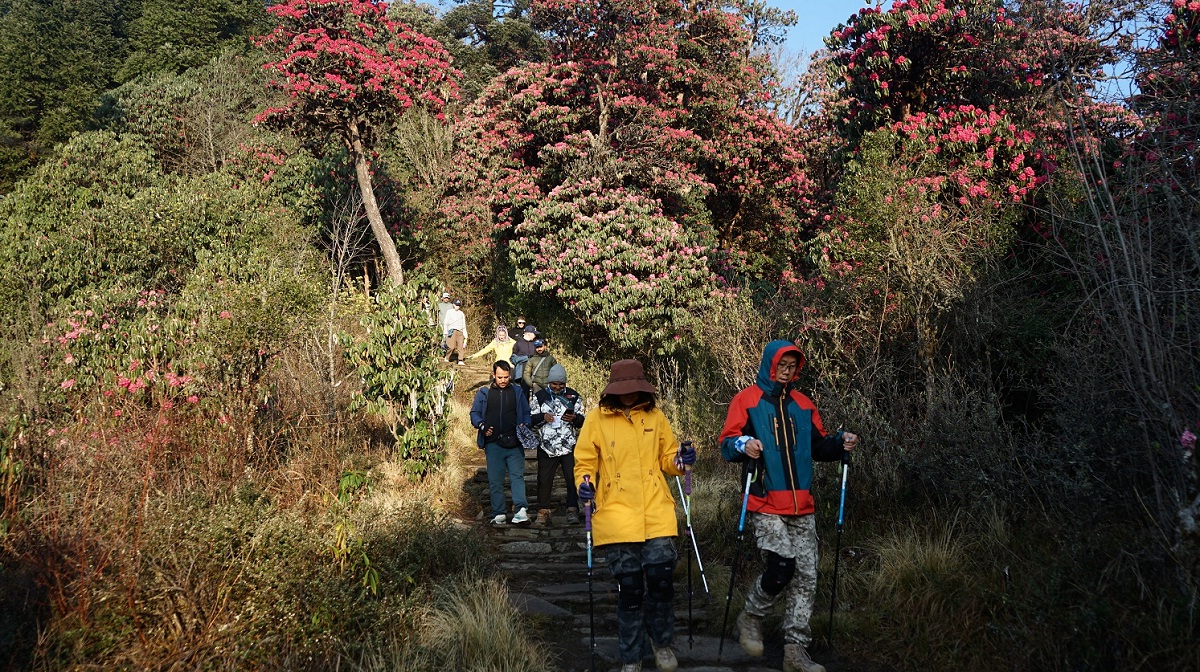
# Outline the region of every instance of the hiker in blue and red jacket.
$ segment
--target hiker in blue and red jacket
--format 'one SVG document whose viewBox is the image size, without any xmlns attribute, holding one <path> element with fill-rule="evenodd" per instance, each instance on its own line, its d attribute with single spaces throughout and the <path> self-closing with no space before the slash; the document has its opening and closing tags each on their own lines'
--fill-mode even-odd
<svg viewBox="0 0 1200 672">
<path fill-rule="evenodd" d="M 811 643 L 810 621 L 816 593 L 817 537 L 811 488 L 814 461 L 837 461 L 856 447 L 859 437 L 846 431 L 827 436 L 813 401 L 792 387 L 805 358 L 792 342 L 776 339 L 765 346 L 755 384 L 740 391 L 731 402 L 720 438 L 722 456 L 729 462 L 755 461 L 756 474 L 751 486 L 747 510 L 766 569 L 750 587 L 744 607 L 737 620 L 742 648 L 751 656 L 763 656 L 762 619 L 786 590 L 784 620 L 784 670 L 788 672 L 824 672 L 826 668 L 812 661 L 805 648 Z"/>
</svg>

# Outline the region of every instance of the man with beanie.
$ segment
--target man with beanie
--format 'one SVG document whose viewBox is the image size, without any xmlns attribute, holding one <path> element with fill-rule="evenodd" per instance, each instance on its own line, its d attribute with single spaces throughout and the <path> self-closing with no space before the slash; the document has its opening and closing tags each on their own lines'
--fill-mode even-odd
<svg viewBox="0 0 1200 672">
<path fill-rule="evenodd" d="M 490 386 L 481 388 L 476 394 L 470 412 L 471 423 L 477 430 L 477 444 L 485 453 L 493 526 L 503 526 L 506 522 L 506 510 L 504 492 L 504 482 L 506 473 L 510 481 L 511 492 L 515 513 L 511 522 L 515 524 L 529 523 L 524 478 L 525 453 L 517 433 L 517 425 L 530 425 L 530 411 L 527 398 L 515 388 L 511 381 L 511 365 L 505 360 L 496 360 L 493 366 L 493 380 Z"/>
<path fill-rule="evenodd" d="M 531 390 L 535 394 L 545 388 L 550 370 L 558 361 L 549 353 L 544 340 L 538 338 L 533 341 L 535 352 L 526 363 L 522 379 L 526 388 Z"/>
<path fill-rule="evenodd" d="M 577 495 L 573 477 L 574 461 L 573 453 L 578 432 L 584 423 L 583 402 L 576 391 L 566 386 L 567 377 L 565 369 L 555 362 L 547 377 L 547 387 L 535 394 L 535 404 L 532 410 L 532 427 L 539 432 L 541 441 L 537 452 L 538 472 L 538 515 L 532 526 L 543 527 L 550 523 L 552 509 L 550 505 L 553 482 L 557 471 L 562 471 L 567 491 L 566 500 L 568 525 L 579 523 Z"/>
<path fill-rule="evenodd" d="M 815 598 L 817 574 L 817 536 L 811 487 L 814 460 L 835 461 L 856 447 L 859 437 L 846 431 L 827 436 L 814 402 L 792 386 L 805 361 L 799 349 L 790 341 L 775 340 L 765 346 L 755 384 L 741 391 L 732 399 L 719 441 L 722 454 L 727 461 L 747 463 L 753 474 L 747 509 L 757 545 L 763 555 L 765 570 L 751 586 L 737 621 L 742 648 L 751 656 L 763 656 L 762 617 L 784 596 L 784 672 L 825 672 L 825 668 L 811 660 L 806 650 L 812 639 L 810 623 Z"/>
</svg>

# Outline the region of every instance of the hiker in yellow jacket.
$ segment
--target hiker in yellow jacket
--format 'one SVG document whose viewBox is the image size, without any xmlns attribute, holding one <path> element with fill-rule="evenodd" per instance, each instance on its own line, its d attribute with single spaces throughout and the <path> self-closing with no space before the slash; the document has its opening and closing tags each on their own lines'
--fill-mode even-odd
<svg viewBox="0 0 1200 672">
<path fill-rule="evenodd" d="M 658 670 L 671 671 L 678 667 L 671 647 L 674 615 L 672 575 L 677 558 L 674 539 L 678 532 L 674 502 L 665 475 L 682 476 L 684 466 L 694 464 L 697 452 L 688 445 L 680 447 L 663 412 L 656 405 L 656 389 L 645 379 L 642 365 L 637 360 L 620 360 L 612 365 L 609 382 L 602 393 L 598 409 L 587 416 L 576 443 L 574 475 L 581 506 L 596 504 L 592 524 L 593 537 L 618 585 L 617 623 L 622 672 L 638 672 L 648 633 Z"/>
<path fill-rule="evenodd" d="M 507 328 L 502 325 L 497 327 L 496 332 L 496 337 L 485 346 L 467 358 L 472 359 L 477 358 L 494 351 L 495 355 L 494 363 L 502 360 L 511 363 L 511 359 L 515 342 L 508 335 Z"/>
</svg>

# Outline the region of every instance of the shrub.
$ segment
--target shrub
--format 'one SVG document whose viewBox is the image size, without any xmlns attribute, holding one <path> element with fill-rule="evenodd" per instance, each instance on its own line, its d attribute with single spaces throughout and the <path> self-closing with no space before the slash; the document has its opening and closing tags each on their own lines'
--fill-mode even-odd
<svg viewBox="0 0 1200 672">
<path fill-rule="evenodd" d="M 441 463 L 445 456 L 444 442 L 447 420 L 444 407 L 449 375 L 441 369 L 435 346 L 439 331 L 426 309 L 429 298 L 436 295 L 439 286 L 436 281 L 418 272 L 410 273 L 403 284 L 386 286 L 375 295 L 375 308 L 361 319 L 366 332 L 361 341 L 345 337 L 345 357 L 363 380 L 363 388 L 352 405 L 383 421 L 394 439 L 396 451 L 411 476 L 422 476 Z"/>
<path fill-rule="evenodd" d="M 496 580 L 466 579 L 459 584 L 442 591 L 426 622 L 423 639 L 437 654 L 446 668 L 474 672 L 539 672 L 551 670 L 553 661 L 546 650 L 531 637 L 524 622 L 509 601 L 507 586 Z"/>
</svg>

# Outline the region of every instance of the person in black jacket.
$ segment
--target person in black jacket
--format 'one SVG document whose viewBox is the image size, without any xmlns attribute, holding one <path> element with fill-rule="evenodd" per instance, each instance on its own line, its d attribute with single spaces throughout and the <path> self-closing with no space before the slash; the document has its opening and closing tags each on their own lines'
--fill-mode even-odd
<svg viewBox="0 0 1200 672">
<path fill-rule="evenodd" d="M 529 403 L 526 396 L 511 381 L 511 365 L 506 360 L 497 360 L 493 367 L 493 381 L 490 386 L 481 388 L 476 394 L 470 413 L 471 423 L 477 430 L 477 445 L 485 451 L 493 525 L 500 526 L 506 524 L 506 510 L 504 492 L 504 483 L 506 472 L 511 482 L 511 491 L 515 513 L 511 523 L 520 524 L 529 523 L 524 478 L 525 453 L 517 433 L 517 425 L 530 425 Z"/>
<path fill-rule="evenodd" d="M 539 508 L 537 518 L 533 524 L 536 528 L 550 524 L 552 509 L 550 505 L 552 489 L 555 473 L 561 469 L 566 485 L 567 523 L 578 524 L 578 501 L 573 475 L 574 463 L 573 452 L 578 433 L 584 422 L 583 401 L 578 392 L 566 386 L 566 370 L 559 364 L 555 363 L 548 374 L 547 387 L 536 393 L 534 406 L 531 410 L 532 426 L 538 433 L 541 441 L 537 452 L 538 470 L 538 496 Z"/>
<path fill-rule="evenodd" d="M 524 366 L 527 362 L 536 352 L 534 341 L 539 337 L 536 327 L 532 325 L 525 326 L 518 326 L 519 332 L 515 339 L 514 347 L 511 360 L 514 366 L 513 378 L 524 390 L 527 396 L 531 393 L 522 378 Z"/>
</svg>

